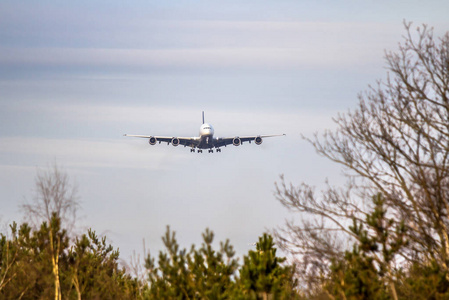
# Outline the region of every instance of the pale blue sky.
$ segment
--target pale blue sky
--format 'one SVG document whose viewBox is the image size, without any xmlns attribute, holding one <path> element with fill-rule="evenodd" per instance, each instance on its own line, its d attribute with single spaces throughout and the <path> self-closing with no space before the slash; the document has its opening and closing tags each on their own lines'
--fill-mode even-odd
<svg viewBox="0 0 449 300">
<path fill-rule="evenodd" d="M 384 50 L 396 50 L 404 32 L 403 19 L 414 22 L 414 27 L 425 22 L 434 28 L 437 36 L 449 30 L 448 1 L 173 1 L 81 1 L 66 3 L 58 1 L 0 1 L 0 191 L 0 222 L 5 223 L 21 219 L 18 203 L 33 196 L 33 181 L 37 168 L 45 168 L 56 160 L 78 184 L 84 218 L 82 223 L 108 235 L 126 260 L 134 250 L 141 251 L 142 237 L 152 252 L 161 249 L 160 237 L 170 224 L 185 247 L 200 241 L 200 234 L 207 226 L 215 231 L 217 240 L 230 239 L 241 256 L 263 231 L 283 224 L 284 218 L 293 218 L 273 198 L 274 184 L 281 173 L 296 184 L 303 181 L 321 186 L 327 176 L 332 183 L 342 183 L 339 168 L 315 154 L 311 146 L 300 139 L 300 133 L 310 137 L 313 132 L 333 127 L 332 117 L 356 106 L 358 93 L 385 76 Z M 202 110 L 206 111 L 206 120 L 214 125 L 217 136 L 287 133 L 287 137 L 266 139 L 261 146 L 226 147 L 221 154 L 191 154 L 188 149 L 163 145 L 151 147 L 143 140 L 122 137 L 123 133 L 189 136 L 198 135 Z"/>
</svg>

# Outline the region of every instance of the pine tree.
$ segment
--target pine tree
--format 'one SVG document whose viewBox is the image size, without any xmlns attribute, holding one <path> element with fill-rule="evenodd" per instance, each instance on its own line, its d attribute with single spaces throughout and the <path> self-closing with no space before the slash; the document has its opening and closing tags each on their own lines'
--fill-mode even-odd
<svg viewBox="0 0 449 300">
<path fill-rule="evenodd" d="M 232 280 L 237 268 L 237 260 L 233 258 L 235 253 L 228 240 L 224 243 L 222 243 L 219 251 L 213 250 L 212 245 L 214 234 L 208 228 L 202 236 L 204 241 L 201 248 L 197 249 L 193 245 L 188 253 L 186 249 L 180 249 L 174 231 L 173 233 L 168 226 L 166 233 L 162 239 L 166 248 L 166 252 L 160 251 L 158 258 L 158 265 L 156 268 L 155 259 L 149 255 L 146 259 L 146 267 L 148 271 L 149 283 L 150 287 L 146 296 L 150 299 L 229 299 L 229 294 L 233 289 L 234 282 Z"/>
<path fill-rule="evenodd" d="M 398 287 L 398 293 L 402 299 L 418 300 L 422 300 L 426 299 L 430 300 L 439 299 L 449 299 L 449 280 L 447 279 L 449 274 L 444 270 L 434 261 L 425 262 L 421 261 L 422 262 L 415 262 L 399 272 L 398 273 L 399 282 Z"/>
<path fill-rule="evenodd" d="M 356 240 L 352 251 L 346 251 L 344 258 L 339 260 L 335 259 L 331 265 L 330 282 L 328 285 L 328 291 L 332 295 L 349 299 L 398 299 L 395 272 L 392 265 L 396 256 L 403 246 L 407 244 L 405 237 L 405 226 L 399 222 L 399 225 L 391 219 L 387 219 L 387 210 L 385 205 L 386 199 L 381 194 L 371 197 L 374 205 L 372 212 L 366 216 L 366 222 L 362 222 L 353 217 L 353 225 L 349 227 L 349 230 L 354 233 Z"/>
<path fill-rule="evenodd" d="M 240 276 L 239 283 L 245 296 L 250 299 L 293 299 L 298 296 L 294 289 L 297 284 L 293 276 L 294 267 L 281 265 L 287 259 L 275 256 L 277 250 L 274 246 L 273 238 L 265 232 L 256 245 L 256 251 L 249 251 L 248 256 L 244 256 L 244 263 L 240 270 Z"/>
<path fill-rule="evenodd" d="M 214 233 L 208 229 L 202 234 L 203 242 L 200 249 L 196 249 L 193 245 L 188 258 L 189 269 L 193 276 L 195 285 L 195 289 L 198 296 L 203 299 L 229 299 L 229 291 L 233 289 L 234 283 L 232 279 L 237 269 L 237 260 L 233 258 L 235 252 L 229 242 L 229 240 L 220 243 L 220 250 L 216 251 L 212 248 L 212 244 L 214 237 Z"/>
<path fill-rule="evenodd" d="M 136 289 L 137 285 L 134 279 L 125 274 L 125 270 L 118 268 L 119 251 L 113 249 L 112 245 L 107 245 L 106 240 L 106 236 L 100 239 L 93 230 L 89 229 L 87 233 L 76 239 L 75 244 L 70 248 L 68 256 L 69 265 L 68 276 L 75 292 L 70 295 L 76 295 L 76 299 L 118 299 L 116 298 L 125 299 L 135 297 L 137 293 Z"/>
</svg>

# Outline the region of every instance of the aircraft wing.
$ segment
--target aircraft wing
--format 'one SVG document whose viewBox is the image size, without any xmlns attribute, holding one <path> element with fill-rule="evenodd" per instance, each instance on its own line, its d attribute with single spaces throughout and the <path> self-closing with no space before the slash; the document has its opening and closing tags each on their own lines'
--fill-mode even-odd
<svg viewBox="0 0 449 300">
<path fill-rule="evenodd" d="M 285 136 L 285 134 L 277 134 L 273 135 L 268 135 L 248 136 L 244 136 L 240 137 L 238 136 L 232 137 L 218 138 L 215 143 L 214 147 L 220 147 L 228 145 L 233 144 L 237 146 L 243 143 L 244 142 L 248 142 L 250 143 L 254 141 L 257 144 L 261 144 L 263 138 L 273 137 L 280 136 Z"/>
<path fill-rule="evenodd" d="M 136 135 L 132 135 L 126 134 L 123 136 L 133 137 L 144 138 L 148 139 L 150 144 L 153 145 L 157 143 L 165 142 L 168 144 L 172 144 L 175 146 L 181 145 L 188 146 L 195 146 L 199 144 L 199 139 L 196 137 L 178 137 L 158 136 Z"/>
</svg>

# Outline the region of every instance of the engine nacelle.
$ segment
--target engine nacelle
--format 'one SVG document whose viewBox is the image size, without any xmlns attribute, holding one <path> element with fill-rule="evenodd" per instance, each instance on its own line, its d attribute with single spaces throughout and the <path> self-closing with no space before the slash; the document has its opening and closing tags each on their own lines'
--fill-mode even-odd
<svg viewBox="0 0 449 300">
<path fill-rule="evenodd" d="M 259 136 L 257 136 L 254 140 L 255 144 L 258 145 L 262 144 L 263 141 L 261 137 Z"/>
<path fill-rule="evenodd" d="M 154 137 L 150 137 L 149 140 L 149 144 L 151 145 L 155 145 L 157 143 L 157 139 Z"/>
<path fill-rule="evenodd" d="M 234 146 L 238 146 L 241 145 L 241 139 L 239 137 L 235 137 L 232 142 Z"/>
<path fill-rule="evenodd" d="M 180 140 L 177 138 L 173 138 L 171 141 L 172 145 L 176 147 L 177 146 L 180 144 Z"/>
</svg>

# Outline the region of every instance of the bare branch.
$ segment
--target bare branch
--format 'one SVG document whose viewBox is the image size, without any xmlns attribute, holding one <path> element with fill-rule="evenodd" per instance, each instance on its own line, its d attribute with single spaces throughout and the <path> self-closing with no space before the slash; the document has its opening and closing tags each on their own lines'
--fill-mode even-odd
<svg viewBox="0 0 449 300">
<path fill-rule="evenodd" d="M 21 205 L 21 209 L 25 213 L 25 217 L 35 228 L 45 221 L 49 225 L 53 212 L 60 218 L 63 225 L 68 232 L 73 230 L 76 220 L 79 203 L 77 195 L 77 186 L 69 181 L 68 175 L 64 172 L 55 164 L 48 171 L 38 170 L 35 182 L 35 194 L 33 200 L 29 203 L 25 203 Z"/>
<path fill-rule="evenodd" d="M 360 95 L 358 107 L 353 111 L 338 115 L 334 120 L 338 128 L 334 131 L 326 131 L 321 135 L 315 134 L 314 138 L 305 138 L 319 154 L 342 166 L 350 184 L 344 189 L 329 187 L 319 194 L 309 185 L 302 183 L 297 187 L 285 184 L 283 176 L 276 186 L 276 199 L 289 210 L 299 213 L 300 223 L 287 222 L 286 227 L 276 231 L 276 237 L 284 249 L 294 255 L 299 261 L 299 267 L 310 282 L 316 282 L 313 273 L 325 272 L 318 260 L 328 265 L 331 259 L 342 255 L 343 248 L 338 246 L 357 237 L 349 230 L 348 222 L 352 220 L 361 224 L 365 223 L 367 199 L 378 193 L 382 194 L 393 226 L 405 225 L 409 243 L 397 254 L 408 260 L 431 259 L 438 262 L 443 270 L 449 271 L 449 168 L 449 32 L 437 41 L 433 36 L 433 30 L 424 25 L 418 28 L 416 38 L 411 29 L 411 23 L 403 23 L 407 33 L 397 52 L 386 52 L 385 57 L 389 72 L 387 79 L 379 82 Z"/>
</svg>

